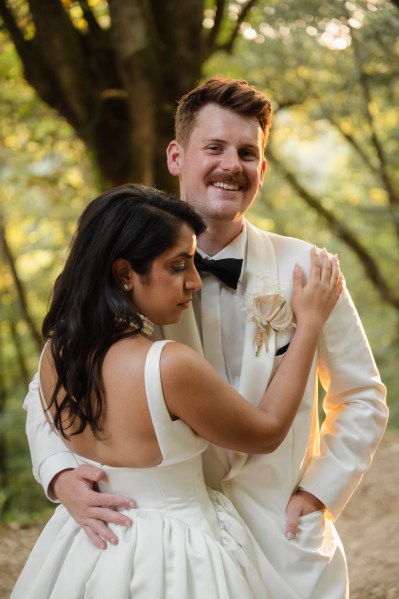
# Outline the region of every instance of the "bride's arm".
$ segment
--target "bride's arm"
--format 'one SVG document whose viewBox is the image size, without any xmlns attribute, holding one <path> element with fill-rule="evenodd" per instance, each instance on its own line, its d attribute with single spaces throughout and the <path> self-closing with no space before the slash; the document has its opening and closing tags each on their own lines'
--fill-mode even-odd
<svg viewBox="0 0 399 599">
<path fill-rule="evenodd" d="M 303 286 L 302 270 L 297 266 L 293 276 L 293 290 L 292 303 L 297 321 L 297 328 L 287 352 L 280 365 L 259 406 L 255 407 L 245 400 L 226 382 L 222 379 L 206 361 L 182 344 L 170 344 L 165 347 L 161 360 L 161 371 L 165 400 L 171 413 L 184 421 L 200 435 L 216 445 L 250 453 L 268 453 L 274 451 L 285 437 L 291 425 L 304 393 L 321 329 L 339 298 L 343 283 L 336 259 L 330 260 L 324 252 L 321 264 L 314 248 L 311 253 L 311 268 L 308 282 Z"/>
</svg>

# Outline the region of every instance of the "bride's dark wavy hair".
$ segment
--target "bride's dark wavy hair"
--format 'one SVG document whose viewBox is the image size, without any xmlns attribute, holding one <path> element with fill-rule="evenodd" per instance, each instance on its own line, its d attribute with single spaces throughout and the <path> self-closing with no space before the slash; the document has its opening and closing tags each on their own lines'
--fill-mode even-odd
<svg viewBox="0 0 399 599">
<path fill-rule="evenodd" d="M 44 340 L 51 339 L 51 351 L 58 379 L 51 400 L 50 407 L 54 406 L 54 425 L 65 438 L 83 432 L 88 425 L 98 438 L 102 430 L 101 423 L 103 408 L 102 365 L 107 351 L 113 343 L 123 338 L 137 334 L 142 330 L 143 322 L 114 278 L 112 269 L 114 261 L 119 258 L 127 260 L 135 272 L 141 275 L 149 274 L 153 260 L 175 244 L 183 224 L 190 226 L 198 236 L 206 229 L 202 219 L 189 205 L 158 190 L 139 185 L 128 184 L 111 190 L 94 199 L 84 210 L 78 222 L 77 229 L 73 237 L 64 269 L 55 282 L 48 312 L 44 319 L 42 329 Z M 126 332 L 126 328 L 131 321 L 137 324 L 137 329 Z M 67 427 L 63 421 L 64 412 L 67 416 Z M 71 433 L 66 432 L 72 427 L 76 430 Z"/>
</svg>

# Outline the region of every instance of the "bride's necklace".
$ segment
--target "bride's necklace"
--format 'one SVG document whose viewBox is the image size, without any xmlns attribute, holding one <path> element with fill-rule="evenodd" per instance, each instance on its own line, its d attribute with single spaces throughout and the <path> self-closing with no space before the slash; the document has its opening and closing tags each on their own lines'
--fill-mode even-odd
<svg viewBox="0 0 399 599">
<path fill-rule="evenodd" d="M 141 313 L 137 313 L 143 322 L 143 327 L 140 332 L 147 336 L 151 337 L 154 331 L 154 323 L 147 317 Z M 129 322 L 129 326 L 131 327 L 133 323 Z M 136 327 L 137 329 L 137 324 Z"/>
<path fill-rule="evenodd" d="M 137 314 L 143 322 L 143 326 L 139 332 L 149 337 L 151 337 L 154 331 L 155 324 L 147 317 L 144 314 L 137 312 Z M 141 327 L 133 320 L 128 320 L 126 325 L 133 330 L 137 330 Z M 115 320 L 117 323 L 121 323 L 126 322 L 122 317 L 116 317 Z"/>
</svg>

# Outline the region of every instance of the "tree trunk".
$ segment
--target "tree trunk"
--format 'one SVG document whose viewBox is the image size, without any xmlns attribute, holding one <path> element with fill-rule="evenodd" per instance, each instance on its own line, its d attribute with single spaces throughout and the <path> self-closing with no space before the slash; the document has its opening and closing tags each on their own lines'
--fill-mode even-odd
<svg viewBox="0 0 399 599">
<path fill-rule="evenodd" d="M 80 0 L 85 28 L 68 13 L 68 5 L 59 0 L 29 0 L 29 9 L 32 23 L 27 19 L 21 19 L 17 7 L 13 13 L 6 0 L 0 0 L 0 14 L 23 63 L 26 80 L 37 90 L 40 97 L 68 121 L 85 144 L 99 172 L 104 188 L 130 181 L 158 186 L 173 191 L 177 184 L 167 171 L 165 153 L 168 142 L 173 138 L 173 114 L 179 97 L 194 86 L 200 78 L 203 59 L 203 0 L 129 0 L 108 0 L 110 28 L 101 27 L 87 2 Z"/>
</svg>

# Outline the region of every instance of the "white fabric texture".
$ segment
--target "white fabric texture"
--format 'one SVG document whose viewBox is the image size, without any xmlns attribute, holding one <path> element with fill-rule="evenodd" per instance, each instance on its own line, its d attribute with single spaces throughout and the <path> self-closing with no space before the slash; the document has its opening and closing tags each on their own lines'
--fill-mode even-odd
<svg viewBox="0 0 399 599">
<path fill-rule="evenodd" d="M 241 273 L 236 291 L 224 285 L 210 273 L 202 273 L 202 290 L 194 295 L 194 308 L 198 318 L 198 325 L 202 335 L 203 348 L 208 360 L 221 376 L 238 390 L 241 370 L 243 344 L 246 316 L 243 311 L 242 294 L 242 287 L 245 276 L 245 260 L 247 241 L 247 234 L 245 224 L 243 231 L 227 246 L 211 257 L 198 249 L 197 250 L 202 256 L 217 260 L 228 258 L 239 259 L 243 260 Z M 216 359 L 213 358 L 213 351 L 216 355 Z M 234 343 L 230 342 L 234 336 Z"/>
<path fill-rule="evenodd" d="M 203 477 L 201 455 L 208 443 L 197 435 L 182 420 L 172 420 L 164 403 L 158 362 L 166 341 L 160 341 L 153 344 L 147 356 L 145 374 L 147 399 L 156 434 L 163 458 L 160 465 L 150 468 L 118 468 L 101 465 L 75 455 L 77 462 L 93 464 L 105 470 L 107 483 L 101 485 L 101 490 L 135 497 L 138 508 L 121 510 L 134 521 L 132 528 L 110 525 L 119 538 L 119 546 L 110 546 L 104 551 L 96 548 L 63 507 L 59 506 L 41 534 L 13 591 L 10 599 L 110 599 L 225 599 L 268 599 L 267 580 L 281 588 L 281 599 L 297 599 L 297 595 L 289 589 L 263 556 L 255 541 L 229 501 L 216 491 L 207 491 Z"/>
</svg>

